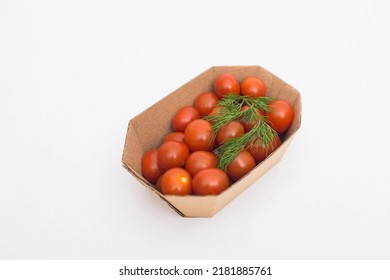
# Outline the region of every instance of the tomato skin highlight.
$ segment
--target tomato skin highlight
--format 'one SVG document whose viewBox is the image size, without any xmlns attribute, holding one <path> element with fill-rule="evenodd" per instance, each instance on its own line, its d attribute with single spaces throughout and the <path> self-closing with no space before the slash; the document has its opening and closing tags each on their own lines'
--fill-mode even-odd
<svg viewBox="0 0 390 280">
<path fill-rule="evenodd" d="M 245 96 L 249 96 L 255 98 L 263 96 L 266 96 L 266 87 L 262 80 L 258 78 L 254 77 L 249 77 L 244 79 L 241 83 L 241 94 Z"/>
<path fill-rule="evenodd" d="M 270 144 L 270 146 L 269 146 L 267 151 L 266 147 L 262 144 L 258 144 L 256 143 L 251 147 L 246 149 L 248 150 L 248 151 L 253 157 L 256 161 L 258 163 L 259 163 L 266 159 L 266 157 L 276 150 L 281 144 L 281 141 L 278 135 L 277 137 L 277 134 Z"/>
<path fill-rule="evenodd" d="M 159 167 L 163 170 L 167 170 L 171 168 L 178 167 L 182 167 L 184 163 L 190 152 L 188 147 L 185 143 L 174 141 L 169 141 L 161 144 L 157 152 L 157 158 Z"/>
<path fill-rule="evenodd" d="M 162 176 L 161 181 L 161 190 L 164 195 L 192 195 L 192 178 L 189 172 L 182 168 L 171 168 L 165 172 Z"/>
<path fill-rule="evenodd" d="M 225 172 L 220 169 L 216 168 L 210 168 L 208 169 L 204 169 L 200 171 L 193 177 L 192 184 L 193 193 L 197 195 L 217 195 L 219 194 L 229 187 L 229 177 Z"/>
<path fill-rule="evenodd" d="M 288 130 L 293 120 L 294 116 L 294 111 L 292 107 L 287 101 L 281 100 L 270 101 L 269 106 L 272 110 L 266 114 L 267 118 L 268 118 L 269 124 L 274 130 L 280 134 L 283 133 Z"/>
<path fill-rule="evenodd" d="M 213 168 L 217 167 L 217 162 L 218 164 L 217 158 L 214 154 L 208 151 L 195 151 L 188 156 L 185 163 L 185 168 L 193 177 L 198 172 L 204 169 Z"/>
<path fill-rule="evenodd" d="M 237 156 L 227 167 L 227 173 L 232 180 L 235 181 L 239 180 L 241 178 L 254 168 L 256 165 L 255 159 L 252 156 L 246 149 L 243 149 Z"/>
<path fill-rule="evenodd" d="M 217 104 L 219 99 L 218 98 L 214 93 L 209 92 L 205 92 L 197 96 L 195 100 L 193 105 L 198 111 L 201 117 L 202 116 L 207 116 Z"/>
<path fill-rule="evenodd" d="M 240 84 L 239 84 L 234 76 L 230 74 L 224 74 L 220 76 L 219 76 L 215 82 L 214 85 L 214 91 L 219 99 L 220 99 L 227 95 L 228 94 L 239 95 L 240 93 Z"/>
<path fill-rule="evenodd" d="M 184 106 L 176 113 L 172 120 L 172 127 L 175 131 L 180 132 L 184 132 L 187 125 L 192 121 L 200 118 L 199 112 L 194 107 L 190 106 Z"/>
<path fill-rule="evenodd" d="M 216 142 L 218 145 L 222 145 L 224 143 L 229 139 L 234 138 L 241 137 L 245 132 L 244 126 L 238 121 L 233 121 L 229 123 L 228 123 L 218 130 L 216 137 Z"/>
<path fill-rule="evenodd" d="M 184 141 L 185 137 L 184 132 L 172 132 L 168 134 L 165 137 L 163 142 L 174 141 L 183 142 L 184 144 Z"/>
<path fill-rule="evenodd" d="M 202 119 L 197 119 L 188 124 L 185 131 L 185 143 L 187 144 L 191 151 L 197 151 L 201 150 L 206 151 L 212 151 L 215 144 L 212 140 L 212 127 L 210 122 Z"/>
<path fill-rule="evenodd" d="M 157 153 L 158 151 L 157 149 L 153 149 L 148 151 L 143 155 L 142 162 L 142 174 L 151 184 L 155 184 L 160 176 L 162 175 L 163 171 L 159 166 L 158 163 Z"/>
</svg>

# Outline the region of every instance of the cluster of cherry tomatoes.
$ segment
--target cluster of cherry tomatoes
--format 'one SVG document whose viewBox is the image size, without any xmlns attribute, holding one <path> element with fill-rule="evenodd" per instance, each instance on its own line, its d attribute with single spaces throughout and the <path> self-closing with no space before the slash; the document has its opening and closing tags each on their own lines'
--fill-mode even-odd
<svg viewBox="0 0 390 280">
<path fill-rule="evenodd" d="M 240 179 L 262 161 L 281 144 L 280 136 L 275 136 L 270 146 L 266 148 L 262 145 L 256 144 L 242 150 L 226 168 L 226 172 L 218 168 L 218 159 L 215 153 L 215 148 L 224 143 L 231 138 L 240 137 L 252 129 L 255 123 L 236 120 L 228 123 L 217 132 L 216 137 L 213 137 L 212 124 L 202 117 L 218 114 L 219 110 L 218 102 L 228 94 L 248 96 L 254 98 L 266 96 L 266 86 L 261 80 L 255 77 L 247 77 L 239 83 L 233 75 L 223 74 L 214 82 L 214 92 L 205 92 L 197 96 L 192 106 L 184 106 L 175 114 L 172 120 L 172 127 L 174 131 L 165 136 L 161 145 L 156 149 L 147 151 L 142 158 L 142 175 L 163 194 L 180 195 L 217 195 L 229 187 L 231 183 Z M 290 104 L 283 100 L 273 100 L 268 104 L 273 109 L 268 112 L 264 112 L 258 109 L 259 114 L 266 117 L 270 126 L 280 135 L 290 128 L 293 118 L 294 112 Z M 244 105 L 241 110 L 247 110 Z"/>
</svg>

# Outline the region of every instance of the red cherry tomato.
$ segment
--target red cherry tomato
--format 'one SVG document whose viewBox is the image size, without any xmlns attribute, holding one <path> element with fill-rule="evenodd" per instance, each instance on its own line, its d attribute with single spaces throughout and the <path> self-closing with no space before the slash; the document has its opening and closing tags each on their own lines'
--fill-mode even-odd
<svg viewBox="0 0 390 280">
<path fill-rule="evenodd" d="M 229 74 L 224 74 L 220 76 L 219 76 L 215 82 L 214 85 L 214 90 L 218 98 L 222 98 L 228 94 L 239 95 L 240 93 L 240 86 L 239 84 L 233 75 Z"/>
<path fill-rule="evenodd" d="M 185 139 L 184 132 L 172 132 L 165 136 L 164 141 L 162 142 L 174 141 L 183 142 L 184 144 L 184 137 Z"/>
<path fill-rule="evenodd" d="M 221 106 L 217 105 L 210 111 L 211 112 L 207 115 L 210 116 L 218 116 L 220 114 Z"/>
<path fill-rule="evenodd" d="M 172 121 L 172 126 L 174 130 L 180 132 L 184 132 L 187 125 L 192 121 L 200 118 L 199 112 L 194 107 L 190 106 L 185 106 L 179 110 L 173 118 Z"/>
<path fill-rule="evenodd" d="M 291 105 L 287 102 L 283 100 L 270 101 L 269 106 L 272 110 L 266 114 L 267 117 L 269 121 L 270 126 L 277 132 L 280 134 L 288 130 L 293 120 L 294 116 L 294 111 Z"/>
<path fill-rule="evenodd" d="M 241 178 L 254 168 L 256 165 L 255 159 L 252 156 L 246 149 L 243 149 L 237 156 L 227 167 L 227 173 L 232 180 L 235 181 L 239 180 Z"/>
<path fill-rule="evenodd" d="M 215 168 L 217 165 L 217 158 L 213 153 L 206 151 L 195 151 L 188 156 L 185 163 L 185 169 L 193 176 L 198 172 L 201 170 L 209 168 Z"/>
<path fill-rule="evenodd" d="M 205 169 L 200 171 L 193 177 L 192 184 L 193 193 L 197 195 L 217 195 L 229 187 L 229 178 L 225 172 L 220 169 L 216 168 Z"/>
<path fill-rule="evenodd" d="M 202 116 L 207 116 L 212 110 L 216 105 L 218 102 L 218 97 L 213 93 L 209 92 L 205 92 L 196 97 L 195 101 L 193 106 L 197 109 L 201 117 Z"/>
<path fill-rule="evenodd" d="M 280 136 L 275 136 L 275 137 L 268 148 L 268 149 L 262 144 L 258 144 L 256 143 L 251 147 L 247 149 L 252 156 L 253 156 L 257 163 L 259 163 L 262 161 L 269 155 L 273 152 L 281 145 L 281 141 L 279 137 Z"/>
<path fill-rule="evenodd" d="M 162 193 L 161 183 L 162 179 L 162 176 L 160 176 L 157 181 L 155 185 L 155 189 L 161 193 Z"/>
<path fill-rule="evenodd" d="M 162 175 L 163 171 L 159 166 L 158 163 L 157 154 L 158 150 L 156 149 L 155 149 L 147 151 L 143 156 L 142 161 L 142 173 L 146 180 L 147 179 L 151 184 L 155 184 L 159 177 Z"/>
<path fill-rule="evenodd" d="M 188 147 L 185 143 L 174 141 L 163 142 L 159 148 L 157 152 L 157 158 L 159 167 L 163 170 L 167 170 L 174 167 L 182 167 L 184 163 L 190 152 Z"/>
<path fill-rule="evenodd" d="M 192 178 L 190 174 L 185 169 L 181 168 L 171 168 L 165 172 L 162 176 L 161 183 L 161 190 L 164 195 L 192 195 Z"/>
<path fill-rule="evenodd" d="M 188 124 L 185 131 L 185 143 L 187 144 L 191 151 L 196 151 L 201 150 L 208 151 L 212 151 L 214 146 L 214 141 L 212 141 L 212 128 L 211 123 L 205 120 L 201 119 L 197 119 Z"/>
<path fill-rule="evenodd" d="M 259 79 L 255 77 L 249 77 L 244 79 L 241 83 L 241 91 L 242 95 L 247 96 L 249 96 L 254 98 L 262 96 L 266 96 L 266 87 L 262 80 Z"/>
<path fill-rule="evenodd" d="M 216 144 L 221 145 L 227 141 L 228 139 L 240 137 L 245 133 L 244 127 L 240 122 L 236 121 L 231 121 L 233 122 L 228 123 L 218 130 L 216 137 Z"/>
<path fill-rule="evenodd" d="M 251 130 L 259 120 L 258 116 L 255 121 L 251 121 L 249 120 L 245 122 L 242 122 L 245 129 L 245 132 L 247 132 Z M 261 110 L 257 108 L 256 107 L 256 111 L 257 111 L 259 115 L 264 116 L 265 116 L 265 113 Z M 247 110 L 249 107 L 248 105 L 244 105 L 241 109 L 241 111 Z"/>
</svg>

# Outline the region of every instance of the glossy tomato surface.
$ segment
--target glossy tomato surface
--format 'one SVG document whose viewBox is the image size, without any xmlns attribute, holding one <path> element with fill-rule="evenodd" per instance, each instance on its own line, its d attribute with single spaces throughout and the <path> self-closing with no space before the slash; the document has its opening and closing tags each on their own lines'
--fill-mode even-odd
<svg viewBox="0 0 390 280">
<path fill-rule="evenodd" d="M 229 123 L 228 123 L 218 130 L 216 137 L 216 142 L 218 145 L 222 145 L 224 143 L 229 139 L 234 138 L 241 137 L 245 132 L 244 126 L 238 121 L 233 121 Z"/>
<path fill-rule="evenodd" d="M 266 114 L 267 117 L 269 121 L 270 126 L 277 132 L 280 134 L 283 133 L 288 130 L 293 120 L 294 116 L 294 111 L 292 107 L 287 101 L 281 100 L 274 100 L 276 101 L 271 101 L 269 104 L 271 111 Z"/>
<path fill-rule="evenodd" d="M 223 191 L 229 187 L 229 177 L 225 172 L 220 169 L 216 168 L 212 168 L 206 169 L 200 171 L 193 177 L 192 184 L 192 189 L 194 194 L 199 195 L 215 195 L 219 194 Z"/>
<path fill-rule="evenodd" d="M 180 132 L 184 132 L 187 125 L 192 121 L 200 118 L 199 112 L 194 107 L 190 106 L 185 106 L 179 110 L 175 115 L 172 120 L 172 126 L 174 130 Z"/>
<path fill-rule="evenodd" d="M 281 144 L 281 140 L 280 140 L 279 136 L 275 136 L 275 137 L 268 147 L 268 150 L 267 148 L 264 144 L 256 143 L 247 149 L 252 156 L 253 156 L 257 163 L 259 163 L 264 160 L 267 156 L 274 152 Z"/>
<path fill-rule="evenodd" d="M 195 151 L 188 156 L 185 163 L 185 169 L 193 176 L 198 172 L 201 170 L 209 168 L 215 168 L 217 165 L 217 157 L 212 153 L 208 151 Z"/>
<path fill-rule="evenodd" d="M 143 156 L 142 161 L 142 174 L 151 184 L 155 184 L 160 176 L 162 175 L 163 171 L 159 166 L 158 163 L 157 154 L 158 150 L 156 149 L 155 149 L 147 151 Z"/>
<path fill-rule="evenodd" d="M 227 167 L 227 173 L 232 180 L 235 181 L 239 180 L 241 178 L 254 168 L 256 165 L 255 159 L 252 156 L 246 149 L 243 149 L 237 156 Z"/>
<path fill-rule="evenodd" d="M 205 120 L 201 119 L 197 119 L 188 124 L 185 131 L 185 143 L 187 144 L 191 151 L 197 151 L 201 150 L 206 151 L 212 151 L 214 147 L 214 142 L 212 139 L 212 128 L 211 123 Z"/>
<path fill-rule="evenodd" d="M 165 172 L 162 176 L 161 181 L 161 190 L 164 195 L 192 195 L 192 178 L 189 172 L 182 168 L 171 168 Z"/>
<path fill-rule="evenodd" d="M 169 141 L 161 144 L 157 152 L 157 158 L 159 167 L 163 170 L 167 170 L 174 167 L 182 167 L 190 152 L 188 146 L 184 143 L 176 141 Z"/>
<path fill-rule="evenodd" d="M 241 94 L 245 96 L 249 96 L 254 98 L 264 96 L 266 96 L 266 87 L 262 80 L 258 78 L 254 77 L 249 77 L 244 79 L 241 83 Z"/>
<path fill-rule="evenodd" d="M 220 76 L 219 76 L 215 82 L 214 85 L 214 91 L 218 97 L 218 98 L 222 98 L 227 95 L 229 94 L 238 95 L 240 94 L 240 86 L 236 79 L 233 75 L 229 74 L 224 74 Z"/>
<path fill-rule="evenodd" d="M 218 98 L 214 93 L 209 92 L 205 92 L 196 97 L 196 98 L 193 105 L 198 111 L 201 117 L 202 116 L 207 116 L 217 104 L 219 99 Z"/>
<path fill-rule="evenodd" d="M 164 139 L 164 142 L 173 141 L 183 142 L 184 144 L 185 135 L 184 137 L 184 132 L 172 132 L 168 134 L 167 134 Z"/>
</svg>

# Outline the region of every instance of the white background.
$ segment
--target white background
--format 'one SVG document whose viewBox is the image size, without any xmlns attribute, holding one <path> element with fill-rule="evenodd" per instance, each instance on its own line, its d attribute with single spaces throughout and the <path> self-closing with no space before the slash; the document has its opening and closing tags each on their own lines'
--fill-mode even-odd
<svg viewBox="0 0 390 280">
<path fill-rule="evenodd" d="M 20 1 L 0 0 L 0 259 L 347 259 L 390 259 L 390 198 L 389 71 L 390 55 L 388 1 L 56 1 Z M 120 164 L 128 120 L 212 65 L 261 65 L 300 90 L 303 102 L 302 127 L 279 164 L 212 218 L 183 218 L 138 183 Z"/>
</svg>

